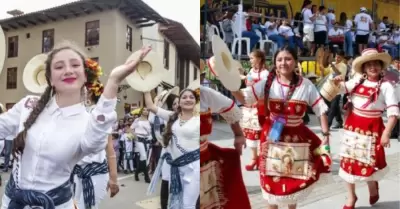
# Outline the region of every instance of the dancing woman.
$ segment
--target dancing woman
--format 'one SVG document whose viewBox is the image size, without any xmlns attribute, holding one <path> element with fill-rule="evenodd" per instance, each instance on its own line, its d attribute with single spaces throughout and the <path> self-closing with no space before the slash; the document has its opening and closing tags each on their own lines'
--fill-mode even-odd
<svg viewBox="0 0 400 209">
<path fill-rule="evenodd" d="M 354 60 L 352 67 L 355 72 L 362 75 L 361 79 L 353 79 L 343 83 L 341 77 L 335 77 L 335 82 L 342 87 L 342 92 L 348 93 L 348 102 L 345 107 L 348 112 L 344 128 L 344 135 L 341 141 L 340 157 L 341 155 L 339 174 L 346 182 L 346 187 L 348 191 L 348 197 L 345 205 L 342 209 L 354 209 L 357 198 L 355 191 L 355 183 L 360 182 L 367 182 L 370 195 L 369 200 L 371 205 L 375 204 L 379 199 L 379 190 L 378 181 L 382 179 L 388 171 L 384 148 L 390 147 L 390 136 L 399 115 L 399 97 L 391 83 L 384 80 L 383 73 L 390 63 L 391 58 L 389 54 L 385 53 L 378 53 L 376 49 L 365 49 L 362 53 L 362 55 Z M 386 110 L 388 119 L 386 128 L 382 119 L 382 113 Z"/>
<path fill-rule="evenodd" d="M 251 147 L 252 153 L 252 162 L 245 166 L 246 170 L 250 171 L 258 168 L 258 154 L 257 152 L 260 140 L 261 128 L 265 120 L 264 105 L 264 100 L 259 100 L 252 104 L 244 105 L 242 108 L 243 114 L 243 118 L 241 122 L 241 126 L 243 129 L 244 134 L 247 141 L 247 146 Z M 266 80 L 269 73 L 265 66 L 265 54 L 261 51 L 257 50 L 252 52 L 250 56 L 250 60 L 252 67 L 246 77 L 246 85 L 249 86 L 255 85 L 257 83 L 262 80 Z"/>
<path fill-rule="evenodd" d="M 199 161 L 200 157 L 199 148 L 199 135 L 200 123 L 199 116 L 194 115 L 195 110 L 195 106 L 199 99 L 198 95 L 193 90 L 185 89 L 179 94 L 179 106 L 176 112 L 166 110 L 156 106 L 152 101 L 150 93 L 145 93 L 145 100 L 147 108 L 152 112 L 167 122 L 167 124 L 163 139 L 163 144 L 166 150 L 161 159 L 152 178 L 149 188 L 149 193 L 153 192 L 160 176 L 162 166 L 165 159 L 171 167 L 170 172 L 170 188 L 169 209 L 191 209 L 196 208 L 197 201 L 199 197 L 200 181 L 200 165 Z"/>
<path fill-rule="evenodd" d="M 326 115 L 327 107 L 314 85 L 307 79 L 299 76 L 294 72 L 297 65 L 297 54 L 295 50 L 290 48 L 284 47 L 277 52 L 274 56 L 274 65 L 277 67 L 271 71 L 267 79 L 260 82 L 241 91 L 233 92 L 233 95 L 241 102 L 247 104 L 254 104 L 257 100 L 264 99 L 265 111 L 267 117 L 262 130 L 260 150 L 260 179 L 263 197 L 267 200 L 270 209 L 276 209 L 280 206 L 295 209 L 298 202 L 307 197 L 312 191 L 316 184 L 320 179 L 321 173 L 328 172 L 330 163 L 330 159 L 328 153 L 320 148 L 321 144 L 328 144 L 329 140 L 329 130 L 327 126 L 327 119 Z M 322 132 L 324 136 L 324 140 L 322 143 L 317 135 L 302 123 L 302 118 L 307 109 L 308 104 L 312 107 L 316 115 L 320 117 Z"/>
<path fill-rule="evenodd" d="M 152 153 L 150 165 L 154 164 L 154 167 L 150 168 L 154 172 L 158 163 L 159 159 L 165 152 L 165 148 L 162 146 L 163 142 L 162 134 L 165 129 L 165 125 L 168 123 L 158 116 L 150 112 L 149 115 L 149 120 L 152 126 L 152 133 L 153 139 L 157 140 L 156 146 L 161 146 L 162 150 L 157 155 L 154 149 Z M 169 90 L 162 93 L 154 99 L 154 104 L 157 106 L 170 111 L 177 111 L 179 104 L 179 98 L 176 94 L 172 94 L 172 90 Z M 162 179 L 160 191 L 160 199 L 161 209 L 168 209 L 169 188 L 170 168 L 169 163 L 164 163 L 162 167 L 162 173 L 161 171 Z"/>
<path fill-rule="evenodd" d="M 109 188 L 111 191 L 110 197 L 114 197 L 119 191 L 117 176 L 117 167 L 116 156 L 113 145 L 111 133 L 108 136 L 108 142 L 105 150 L 103 150 L 96 154 L 91 154 L 85 157 L 80 161 L 77 164 L 74 168 L 72 176 L 75 184 L 74 197 L 75 202 L 78 208 L 88 208 L 97 209 L 101 201 L 106 195 Z M 91 93 L 87 96 L 90 98 L 86 104 L 89 113 L 95 108 L 95 104 L 99 101 L 100 97 L 103 92 L 104 88 L 100 81 L 96 81 L 91 85 L 87 85 L 88 91 Z M 94 62 L 89 64 L 94 68 L 101 68 Z"/>
<path fill-rule="evenodd" d="M 107 84 L 101 97 L 92 112 L 88 113 L 84 105 L 85 96 L 87 91 L 87 86 L 98 80 L 100 73 L 92 70 L 82 54 L 71 47 L 56 48 L 48 54 L 48 58 L 45 63 L 45 71 L 47 87 L 41 97 L 27 96 L 21 100 L 9 111 L 0 115 L 0 138 L 10 135 L 13 129 L 18 129 L 20 132 L 14 141 L 13 153 L 16 161 L 2 200 L 2 209 L 22 209 L 26 206 L 35 207 L 41 207 L 45 209 L 74 209 L 70 178 L 74 166 L 85 156 L 98 153 L 106 148 L 109 131 L 117 119 L 115 109 L 117 101 L 116 97 L 119 85 L 123 79 L 134 71 L 141 60 L 126 63 L 113 69 L 109 75 Z M 146 56 L 151 48 L 143 48 L 141 52 L 141 59 Z"/>
<path fill-rule="evenodd" d="M 147 108 L 142 108 L 139 113 L 140 117 L 136 119 L 133 123 L 131 127 L 132 133 L 135 135 L 134 146 L 135 157 L 134 158 L 136 163 L 135 176 L 135 180 L 139 182 L 139 173 L 144 173 L 145 181 L 146 183 L 150 183 L 150 178 L 148 173 L 148 169 L 146 164 L 149 139 L 151 136 L 151 128 L 150 123 L 148 119 L 148 112 Z"/>
</svg>

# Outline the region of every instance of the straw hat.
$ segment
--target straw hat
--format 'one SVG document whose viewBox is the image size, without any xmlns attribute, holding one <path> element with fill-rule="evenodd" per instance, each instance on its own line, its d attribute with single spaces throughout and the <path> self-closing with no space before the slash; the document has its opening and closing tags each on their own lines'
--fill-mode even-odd
<svg viewBox="0 0 400 209">
<path fill-rule="evenodd" d="M 221 82 L 228 90 L 235 91 L 239 90 L 241 85 L 241 79 L 237 64 L 232 57 L 231 53 L 226 44 L 218 35 L 214 35 L 212 39 L 212 46 L 214 58 L 209 61 L 210 70 L 216 75 Z"/>
<path fill-rule="evenodd" d="M 138 66 L 135 72 L 126 77 L 127 83 L 134 89 L 141 92 L 148 92 L 152 90 L 158 86 L 162 81 L 164 70 L 162 60 L 156 52 L 150 51 L 147 55 L 141 62 Z M 127 62 L 134 60 L 138 60 L 141 54 L 141 50 L 132 54 L 127 60 Z"/>
<path fill-rule="evenodd" d="M 3 66 L 5 61 L 6 51 L 6 42 L 4 33 L 1 26 L 0 27 L 0 76 L 3 69 Z"/>
<path fill-rule="evenodd" d="M 23 82 L 27 90 L 33 93 L 40 94 L 42 94 L 45 90 L 47 86 L 47 83 L 45 75 L 45 62 L 47 58 L 47 54 L 39 54 L 30 59 L 26 65 L 23 72 Z"/>
<path fill-rule="evenodd" d="M 352 68 L 355 72 L 363 74 L 362 73 L 362 65 L 367 62 L 377 60 L 379 60 L 383 62 L 383 67 L 384 71 L 390 64 L 391 60 L 391 56 L 387 53 L 379 53 L 376 49 L 372 48 L 369 48 L 362 51 L 361 56 L 357 57 L 353 62 L 352 64 Z"/>
<path fill-rule="evenodd" d="M 171 89 L 162 91 L 159 97 L 159 105 L 162 106 L 165 102 L 170 94 L 173 94 L 179 96 L 179 87 L 176 86 Z"/>
</svg>

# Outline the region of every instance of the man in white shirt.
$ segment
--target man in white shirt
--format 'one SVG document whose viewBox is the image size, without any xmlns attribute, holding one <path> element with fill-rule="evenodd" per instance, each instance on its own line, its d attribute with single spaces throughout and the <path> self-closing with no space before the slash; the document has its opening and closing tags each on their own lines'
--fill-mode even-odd
<svg viewBox="0 0 400 209">
<path fill-rule="evenodd" d="M 356 25 L 357 30 L 356 33 L 356 43 L 358 46 L 359 53 L 361 53 L 367 46 L 370 32 L 373 28 L 374 27 L 372 18 L 368 13 L 367 15 L 367 10 L 364 6 L 360 8 L 360 13 L 358 13 L 355 17 L 354 21 Z"/>
<path fill-rule="evenodd" d="M 399 55 L 399 47 L 400 37 L 400 33 L 399 31 L 395 31 L 392 36 L 391 36 L 387 34 L 380 36 L 379 39 L 380 44 L 384 44 L 382 46 L 382 48 L 388 50 L 388 53 L 393 57 L 398 57 Z"/>
<path fill-rule="evenodd" d="M 335 22 L 334 27 L 330 29 L 329 28 L 328 37 L 329 41 L 330 39 L 330 44 L 329 44 L 332 50 L 333 49 L 335 52 L 335 47 L 333 46 L 337 45 L 339 49 L 343 48 L 344 40 L 345 39 L 343 30 L 337 26 L 339 26 L 339 23 L 337 22 Z"/>
<path fill-rule="evenodd" d="M 270 18 L 268 18 L 264 25 L 267 35 L 269 40 L 271 40 L 276 43 L 277 43 L 278 48 L 280 48 L 284 45 L 285 41 L 284 37 L 280 36 L 277 29 L 278 25 L 277 21 L 272 17 Z"/>
<path fill-rule="evenodd" d="M 246 24 L 247 19 L 252 16 L 256 16 L 261 17 L 261 15 L 253 12 L 251 6 L 247 5 L 243 5 L 243 11 L 241 15 L 239 11 L 234 15 L 233 23 L 235 26 L 235 30 L 239 30 L 238 33 L 241 33 L 242 37 L 246 37 L 250 39 L 250 50 L 252 50 L 256 45 L 260 39 L 260 38 L 251 28 L 251 23 L 248 28 Z M 239 25 L 240 19 L 241 16 L 241 25 Z"/>
<path fill-rule="evenodd" d="M 385 26 L 388 24 L 388 17 L 386 16 L 385 15 L 382 19 L 382 20 L 378 26 L 378 30 L 384 30 L 388 27 Z"/>
<path fill-rule="evenodd" d="M 328 31 L 332 28 L 333 28 L 334 25 L 336 21 L 336 17 L 334 12 L 335 12 L 333 8 L 329 8 L 328 11 L 328 13 L 326 15 L 328 23 Z"/>
</svg>

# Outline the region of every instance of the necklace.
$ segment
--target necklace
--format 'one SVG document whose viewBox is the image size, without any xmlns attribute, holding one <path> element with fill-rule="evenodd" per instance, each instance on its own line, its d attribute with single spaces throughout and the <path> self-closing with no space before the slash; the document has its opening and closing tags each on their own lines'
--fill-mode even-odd
<svg viewBox="0 0 400 209">
<path fill-rule="evenodd" d="M 179 125 L 182 126 L 189 120 L 184 120 L 180 118 L 179 119 Z"/>
</svg>

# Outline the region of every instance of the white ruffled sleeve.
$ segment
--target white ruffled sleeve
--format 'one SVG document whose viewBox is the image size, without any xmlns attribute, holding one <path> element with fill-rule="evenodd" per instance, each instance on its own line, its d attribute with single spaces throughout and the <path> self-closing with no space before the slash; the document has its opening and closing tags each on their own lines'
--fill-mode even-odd
<svg viewBox="0 0 400 209">
<path fill-rule="evenodd" d="M 200 89 L 201 103 L 207 105 L 209 109 L 210 108 L 213 113 L 218 113 L 224 118 L 227 123 L 232 124 L 239 121 L 242 117 L 242 114 L 240 108 L 235 104 L 233 100 L 227 97 L 219 92 L 207 87 L 206 87 L 201 86 Z"/>
<path fill-rule="evenodd" d="M 398 117 L 400 115 L 399 110 L 399 98 L 400 96 L 396 94 L 396 90 L 393 85 L 387 82 L 386 82 L 382 84 L 382 89 L 385 100 L 385 102 L 387 114 L 388 117 L 392 116 L 396 116 Z"/>
<path fill-rule="evenodd" d="M 264 90 L 267 80 L 260 80 L 260 81 L 253 85 L 241 90 L 243 93 L 245 99 L 245 103 L 248 104 L 253 104 L 257 102 L 259 100 L 264 98 Z"/>
<path fill-rule="evenodd" d="M 19 132 L 19 128 L 20 124 L 21 116 L 23 110 L 28 104 L 31 98 L 30 96 L 26 96 L 26 97 L 22 99 L 9 110 L 7 112 L 0 114 L 0 139 L 3 139 L 12 135 L 16 135 L 15 131 Z"/>
<path fill-rule="evenodd" d="M 308 93 L 309 97 L 308 103 L 312 108 L 314 112 L 318 117 L 324 114 L 328 111 L 328 107 L 325 103 L 323 99 L 320 95 L 316 87 L 311 83 L 310 83 L 307 89 L 308 89 Z"/>
</svg>

